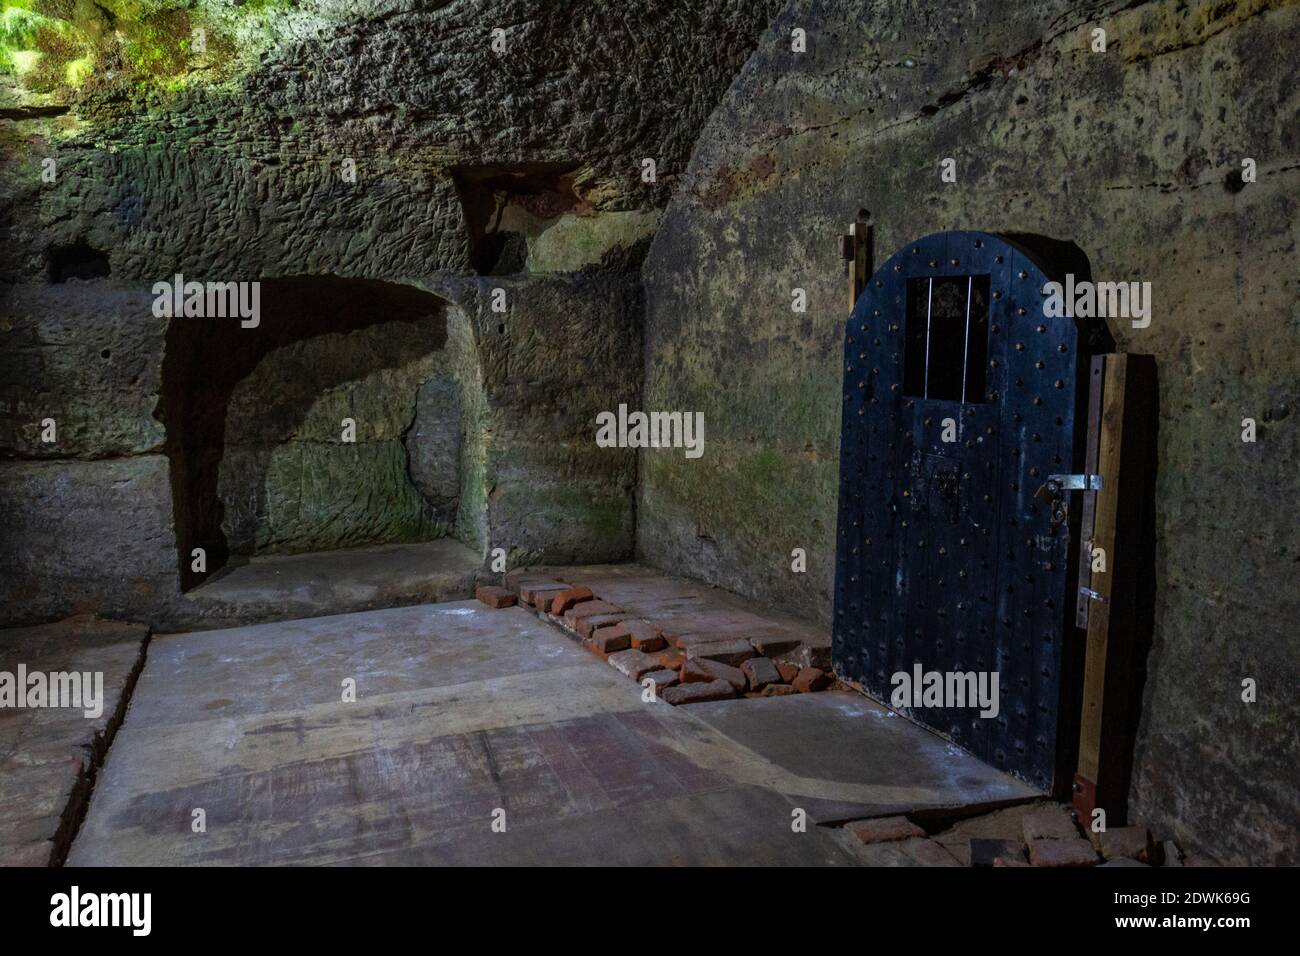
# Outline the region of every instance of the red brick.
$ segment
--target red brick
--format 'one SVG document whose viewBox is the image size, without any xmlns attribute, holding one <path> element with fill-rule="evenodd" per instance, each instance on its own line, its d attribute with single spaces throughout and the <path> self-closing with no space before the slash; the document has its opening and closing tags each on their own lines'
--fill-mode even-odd
<svg viewBox="0 0 1300 956">
<path fill-rule="evenodd" d="M 608 663 L 633 680 L 639 682 L 642 676 L 660 668 L 654 659 L 638 650 L 631 649 L 609 654 Z"/>
<path fill-rule="evenodd" d="M 804 693 L 819 691 L 828 686 L 831 680 L 830 676 L 820 669 L 812 667 L 801 668 L 796 678 L 792 681 L 792 685 L 797 692 Z"/>
<path fill-rule="evenodd" d="M 659 634 L 633 633 L 632 640 L 632 646 L 647 653 L 651 653 L 659 651 L 666 647 L 666 640 Z"/>
<path fill-rule="evenodd" d="M 514 587 L 522 603 L 534 605 L 536 597 L 543 593 L 553 594 L 571 586 L 566 583 L 552 580 L 546 581 L 529 580 L 516 582 Z"/>
<path fill-rule="evenodd" d="M 714 660 L 733 666 L 737 666 L 748 658 L 755 656 L 755 652 L 749 642 L 742 638 L 689 645 L 686 652 L 688 658 L 698 658 Z"/>
<path fill-rule="evenodd" d="M 516 605 L 516 595 L 506 588 L 494 586 L 483 585 L 476 588 L 475 596 L 478 601 L 494 609 L 505 608 Z"/>
<path fill-rule="evenodd" d="M 798 675 L 801 669 L 799 665 L 786 662 L 779 662 L 777 666 L 781 679 L 783 683 L 791 684 Z"/>
<path fill-rule="evenodd" d="M 576 586 L 557 593 L 552 599 L 548 608 L 549 614 L 560 615 L 578 603 L 592 600 L 594 596 L 592 591 L 584 586 Z"/>
<path fill-rule="evenodd" d="M 602 650 L 598 644 L 594 639 L 589 638 L 582 641 L 582 647 L 601 659 L 607 661 L 608 657 L 608 653 Z"/>
<path fill-rule="evenodd" d="M 1041 809 L 1026 813 L 1022 819 L 1022 830 L 1026 842 L 1035 839 L 1071 839 L 1079 837 L 1079 831 L 1068 809 L 1060 805 L 1049 805 Z"/>
<path fill-rule="evenodd" d="M 770 684 L 781 682 L 780 675 L 774 663 L 765 657 L 757 657 L 744 661 L 741 665 L 741 669 L 748 680 L 749 689 L 757 691 Z"/>
<path fill-rule="evenodd" d="M 726 680 L 738 692 L 744 691 L 748 685 L 746 676 L 740 669 L 712 660 L 700 658 L 688 659 L 682 670 L 682 681 L 686 683 L 695 682 L 706 683 L 718 680 Z"/>
<path fill-rule="evenodd" d="M 796 693 L 795 689 L 791 685 L 785 684 L 769 684 L 762 689 L 762 691 L 758 692 L 758 696 L 765 697 L 770 697 L 783 696 Z"/>
<path fill-rule="evenodd" d="M 1147 827 L 1137 826 L 1129 826 L 1110 829 L 1102 832 L 1090 832 L 1089 837 L 1093 844 L 1106 859 L 1128 858 L 1145 863 L 1150 863 L 1154 858 L 1154 845 Z"/>
<path fill-rule="evenodd" d="M 563 613 L 566 620 L 575 621 L 581 618 L 598 615 L 619 614 L 623 613 L 623 608 L 596 598 L 573 606 Z"/>
<path fill-rule="evenodd" d="M 666 641 L 657 629 L 647 621 L 637 618 L 627 618 L 620 623 L 620 633 L 625 633 L 630 637 L 632 647 L 647 653 L 652 653 L 661 649 L 666 646 Z"/>
<path fill-rule="evenodd" d="M 563 626 L 571 630 L 577 630 L 581 635 L 582 631 L 578 627 L 578 622 L 590 617 L 622 614 L 622 609 L 616 606 L 597 599 L 583 602 L 568 609 L 563 616 Z"/>
<path fill-rule="evenodd" d="M 599 629 L 609 629 L 622 621 L 622 613 L 613 614 L 595 615 L 576 619 L 575 630 L 583 637 L 589 637 L 594 636 L 595 631 Z"/>
<path fill-rule="evenodd" d="M 613 653 L 628 649 L 630 645 L 630 640 L 627 635 L 618 633 L 616 628 L 608 627 L 597 629 L 590 638 L 593 645 L 605 654 Z"/>
<path fill-rule="evenodd" d="M 662 700 L 675 706 L 685 704 L 731 699 L 735 697 L 735 690 L 728 681 L 718 680 L 708 683 L 685 683 L 665 689 L 660 696 Z"/>
<path fill-rule="evenodd" d="M 683 666 L 680 669 L 681 678 L 683 683 L 707 683 L 717 679 L 702 668 L 697 660 L 692 659 L 684 662 Z"/>
<path fill-rule="evenodd" d="M 1029 857 L 1032 865 L 1038 867 L 1073 867 L 1094 865 L 1097 861 L 1097 855 L 1089 841 L 1079 836 L 1068 839 L 1030 839 L 1029 844 Z"/>
<path fill-rule="evenodd" d="M 675 671 L 666 669 L 659 669 L 647 673 L 642 676 L 642 682 L 647 679 L 652 680 L 655 686 L 656 694 L 661 694 L 666 688 L 675 686 L 680 683 L 680 679 L 678 675 Z"/>
<path fill-rule="evenodd" d="M 773 657 L 798 648 L 801 642 L 799 638 L 779 632 L 755 635 L 751 633 L 748 638 L 760 656 Z"/>
<path fill-rule="evenodd" d="M 657 655 L 656 659 L 664 668 L 674 670 L 680 670 L 686 660 L 685 656 L 682 652 L 675 650 L 667 650 Z"/>
<path fill-rule="evenodd" d="M 846 825 L 845 829 L 856 836 L 862 843 L 872 843 L 893 841 L 926 836 L 925 831 L 904 816 L 887 817 L 855 821 Z"/>
</svg>

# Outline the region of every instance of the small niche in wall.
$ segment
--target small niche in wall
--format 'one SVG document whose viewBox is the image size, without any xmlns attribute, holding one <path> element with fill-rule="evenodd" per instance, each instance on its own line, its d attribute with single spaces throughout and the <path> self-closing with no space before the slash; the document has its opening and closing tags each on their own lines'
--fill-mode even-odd
<svg viewBox="0 0 1300 956">
<path fill-rule="evenodd" d="M 107 255 L 91 246 L 82 238 L 71 245 L 51 246 L 47 254 L 47 268 L 49 281 L 54 284 L 63 283 L 71 279 L 83 280 L 108 277 L 111 271 Z"/>
<path fill-rule="evenodd" d="M 479 275 L 501 275 L 524 272 L 527 264 L 528 241 L 564 214 L 588 212 L 590 208 L 574 189 L 576 164 L 529 163 L 525 164 L 489 164 L 455 167 L 452 172 L 468 230 L 470 258 L 474 269 Z"/>
</svg>

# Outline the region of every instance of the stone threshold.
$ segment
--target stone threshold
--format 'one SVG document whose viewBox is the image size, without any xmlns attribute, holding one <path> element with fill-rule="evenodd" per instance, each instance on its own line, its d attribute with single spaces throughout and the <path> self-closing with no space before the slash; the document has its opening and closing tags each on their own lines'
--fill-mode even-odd
<svg viewBox="0 0 1300 956">
<path fill-rule="evenodd" d="M 370 610 L 471 599 L 483 564 L 482 556 L 456 539 L 444 538 L 436 541 L 385 545 L 302 554 L 258 556 L 223 570 L 184 595 L 182 612 L 177 620 L 167 620 L 167 630 L 205 630 L 295 620 Z"/>
</svg>

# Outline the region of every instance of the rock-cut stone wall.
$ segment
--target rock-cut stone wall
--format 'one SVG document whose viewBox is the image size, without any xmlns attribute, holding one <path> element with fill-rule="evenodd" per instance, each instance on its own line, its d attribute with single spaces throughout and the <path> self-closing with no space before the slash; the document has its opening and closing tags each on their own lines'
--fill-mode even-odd
<svg viewBox="0 0 1300 956">
<path fill-rule="evenodd" d="M 637 271 L 662 209 L 684 172 L 696 135 L 778 7 L 780 0 L 670 0 L 664 3 L 507 0 L 496 4 L 326 0 L 231 5 L 223 0 L 80 4 L 33 0 L 8 17 L 0 45 L 0 232 L 0 280 L 16 284 L 0 312 L 0 624 L 39 621 L 82 609 L 155 623 L 174 619 L 181 588 L 197 583 L 187 561 L 192 547 L 207 547 L 216 567 L 229 556 L 304 551 L 453 534 L 485 556 L 500 547 L 515 561 L 611 561 L 633 553 L 635 454 L 594 448 L 590 432 L 597 412 L 640 401 L 642 321 Z M 177 273 L 199 280 L 315 283 L 313 313 L 269 309 L 259 337 L 201 319 L 155 319 L 148 289 Z M 391 289 L 429 289 L 441 304 L 432 318 L 388 315 Z M 58 441 L 41 441 L 43 419 L 58 420 Z M 342 419 L 356 421 L 356 442 L 342 440 Z M 502 289 L 505 311 L 488 301 Z"/>
<path fill-rule="evenodd" d="M 699 462 L 648 450 L 641 457 L 639 553 L 647 560 L 829 621 L 835 547 L 842 339 L 847 306 L 837 237 L 864 207 L 875 228 L 877 264 L 907 241 L 948 228 L 1030 233 L 1077 243 L 1099 279 L 1152 282 L 1154 307 L 1149 328 L 1111 323 L 1120 350 L 1155 355 L 1160 395 L 1157 482 L 1157 602 L 1131 803 L 1135 811 L 1192 846 L 1228 861 L 1295 862 L 1300 805 L 1292 782 L 1300 756 L 1295 621 L 1300 615 L 1297 454 L 1300 450 L 1300 287 L 1295 266 L 1300 213 L 1300 6 L 1290 2 L 991 2 L 929 4 L 794 0 L 781 12 L 700 136 L 683 188 L 668 208 L 646 263 L 646 406 L 706 412 L 709 449 Z M 807 549 L 807 573 L 791 573 L 793 548 Z M 1256 703 L 1241 700 L 1245 677 L 1260 683 Z M 1243 417 L 1257 421 L 1257 442 L 1241 441 Z M 794 289 L 806 291 L 807 312 L 791 311 Z M 1106 52 L 1093 52 L 1094 28 L 1106 30 Z M 791 49 L 796 29 L 806 30 L 806 53 Z M 1254 160 L 1255 181 L 1243 181 L 1244 159 Z M 950 157 L 956 182 L 940 178 Z"/>
</svg>

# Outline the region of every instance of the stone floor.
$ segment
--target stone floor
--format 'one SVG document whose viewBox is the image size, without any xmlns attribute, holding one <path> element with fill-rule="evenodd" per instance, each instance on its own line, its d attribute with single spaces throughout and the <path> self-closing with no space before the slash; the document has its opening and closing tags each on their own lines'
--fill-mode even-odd
<svg viewBox="0 0 1300 956">
<path fill-rule="evenodd" d="M 473 595 L 475 578 L 483 564 L 482 557 L 456 539 L 444 538 L 437 541 L 379 546 L 314 553 L 240 558 L 185 595 L 194 619 L 186 628 L 214 628 L 304 618 L 382 608 L 463 599 Z"/>
<path fill-rule="evenodd" d="M 478 602 L 452 602 L 154 638 L 128 714 L 105 763 L 68 862 L 75 865 L 520 863 L 525 864 L 841 864 L 865 861 L 861 843 L 816 822 L 822 817 L 1025 801 L 1033 791 L 854 694 L 824 693 L 676 707 L 643 699 L 641 688 L 524 608 L 489 609 Z M 347 681 L 355 682 L 356 702 L 343 701 Z M 793 826 L 800 809 L 809 814 L 806 829 Z"/>
<path fill-rule="evenodd" d="M 0 672 L 17 677 L 21 665 L 27 675 L 63 672 L 98 673 L 104 675 L 98 716 L 87 716 L 84 708 L 0 706 L 0 865 L 42 866 L 62 862 L 94 780 L 94 774 L 122 720 L 128 696 L 143 664 L 149 632 L 144 626 L 101 621 L 91 616 L 79 616 L 50 625 L 0 630 Z"/>
</svg>

